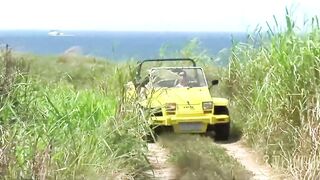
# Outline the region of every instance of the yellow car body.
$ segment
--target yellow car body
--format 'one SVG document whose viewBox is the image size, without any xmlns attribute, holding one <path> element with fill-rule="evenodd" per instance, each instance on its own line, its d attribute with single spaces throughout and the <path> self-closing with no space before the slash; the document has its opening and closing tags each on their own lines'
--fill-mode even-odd
<svg viewBox="0 0 320 180">
<path fill-rule="evenodd" d="M 219 139 L 227 139 L 229 135 L 230 119 L 227 106 L 228 106 L 228 99 L 222 98 L 212 97 L 209 90 L 202 68 L 198 67 L 181 67 L 181 69 L 174 67 L 173 68 L 167 67 L 163 67 L 159 68 L 153 68 L 152 71 L 164 69 L 171 73 L 172 70 L 178 71 L 180 70 L 193 72 L 194 71 L 198 71 L 197 78 L 200 79 L 199 77 L 204 78 L 202 84 L 200 85 L 181 87 L 172 86 L 166 87 L 159 87 L 152 84 L 146 87 L 136 87 L 133 82 L 127 84 L 127 95 L 131 97 L 138 97 L 140 105 L 144 108 L 149 115 L 148 118 L 150 126 L 157 128 L 168 127 L 172 128 L 175 133 L 205 133 L 209 131 L 215 131 Z M 173 83 L 174 79 L 169 78 L 166 83 Z"/>
</svg>

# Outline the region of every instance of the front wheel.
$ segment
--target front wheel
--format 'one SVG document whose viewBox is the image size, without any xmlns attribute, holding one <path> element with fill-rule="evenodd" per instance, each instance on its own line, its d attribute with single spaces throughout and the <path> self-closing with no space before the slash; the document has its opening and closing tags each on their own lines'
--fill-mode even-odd
<svg viewBox="0 0 320 180">
<path fill-rule="evenodd" d="M 218 140 L 224 141 L 229 139 L 230 131 L 230 122 L 227 123 L 215 124 L 214 128 L 215 130 L 215 139 Z"/>
</svg>

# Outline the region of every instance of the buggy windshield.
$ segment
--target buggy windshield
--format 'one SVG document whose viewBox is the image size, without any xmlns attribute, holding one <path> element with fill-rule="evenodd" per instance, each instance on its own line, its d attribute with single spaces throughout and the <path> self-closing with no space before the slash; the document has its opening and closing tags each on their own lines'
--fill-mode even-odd
<svg viewBox="0 0 320 180">
<path fill-rule="evenodd" d="M 155 68 L 151 69 L 150 76 L 151 82 L 153 87 L 202 87 L 207 86 L 207 83 L 203 72 L 201 68 L 192 67 L 184 68 L 186 67 L 179 68 L 173 67 L 175 68 L 169 68 L 165 67 L 167 68 Z"/>
</svg>

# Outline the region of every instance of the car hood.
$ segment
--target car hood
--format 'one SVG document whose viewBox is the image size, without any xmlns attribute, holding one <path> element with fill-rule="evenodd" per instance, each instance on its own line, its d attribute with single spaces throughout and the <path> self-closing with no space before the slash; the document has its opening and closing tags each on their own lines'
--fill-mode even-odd
<svg viewBox="0 0 320 180">
<path fill-rule="evenodd" d="M 157 107 L 165 105 L 166 103 L 187 104 L 200 104 L 205 101 L 212 101 L 212 99 L 208 89 L 208 87 L 195 87 L 191 88 L 169 88 L 153 89 L 150 93 L 149 91 L 148 96 L 149 104 L 153 107 Z"/>
</svg>

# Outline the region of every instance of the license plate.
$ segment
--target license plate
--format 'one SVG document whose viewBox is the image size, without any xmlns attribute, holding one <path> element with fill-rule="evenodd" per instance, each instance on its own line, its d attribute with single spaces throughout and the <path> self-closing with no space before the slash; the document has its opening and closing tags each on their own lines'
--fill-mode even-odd
<svg viewBox="0 0 320 180">
<path fill-rule="evenodd" d="M 179 123 L 179 129 L 182 131 L 201 131 L 201 130 L 203 126 L 203 124 L 201 123 Z"/>
</svg>

